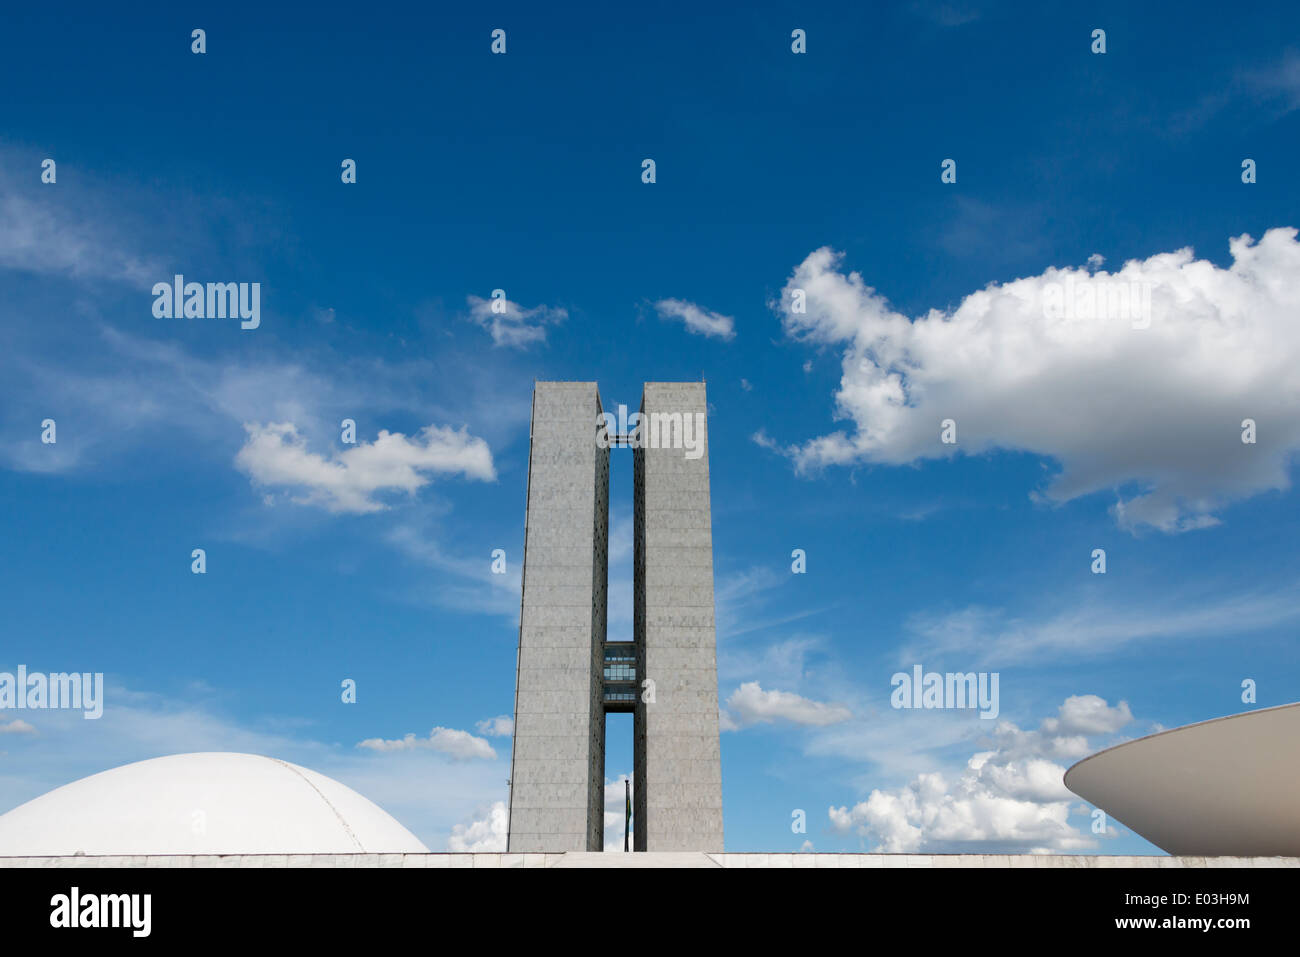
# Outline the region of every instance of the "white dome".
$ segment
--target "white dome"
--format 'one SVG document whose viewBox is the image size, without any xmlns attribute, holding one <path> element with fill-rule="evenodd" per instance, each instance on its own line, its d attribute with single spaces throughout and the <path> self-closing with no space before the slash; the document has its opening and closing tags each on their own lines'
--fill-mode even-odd
<svg viewBox="0 0 1300 957">
<path fill-rule="evenodd" d="M 311 770 L 270 757 L 236 753 L 209 752 L 172 755 L 125 765 L 59 787 L 0 816 L 0 856 L 199 854 L 392 853 L 427 853 L 427 848 L 386 812 L 350 788 Z"/>
</svg>

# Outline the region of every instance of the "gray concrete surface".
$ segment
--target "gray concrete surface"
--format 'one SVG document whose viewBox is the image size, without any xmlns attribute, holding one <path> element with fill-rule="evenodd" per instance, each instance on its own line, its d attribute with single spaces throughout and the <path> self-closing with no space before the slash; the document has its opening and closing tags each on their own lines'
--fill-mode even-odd
<svg viewBox="0 0 1300 957">
<path fill-rule="evenodd" d="M 605 636 L 608 535 L 608 449 L 598 449 L 595 439 L 600 402 L 595 382 L 538 382 L 535 387 L 532 416 L 510 798 L 509 851 L 552 852 L 601 849 L 603 834 L 604 717 L 601 674 Z"/>
<path fill-rule="evenodd" d="M 703 382 L 645 384 L 640 412 L 645 416 L 691 417 L 699 426 L 692 438 L 703 443 L 702 454 L 691 458 L 680 435 L 657 433 L 660 448 L 641 448 L 634 451 L 634 629 L 638 679 L 654 681 L 654 701 L 647 704 L 644 693 L 635 706 L 634 775 L 634 846 L 637 851 L 720 851 L 724 848 L 721 785 L 706 388 Z"/>
</svg>

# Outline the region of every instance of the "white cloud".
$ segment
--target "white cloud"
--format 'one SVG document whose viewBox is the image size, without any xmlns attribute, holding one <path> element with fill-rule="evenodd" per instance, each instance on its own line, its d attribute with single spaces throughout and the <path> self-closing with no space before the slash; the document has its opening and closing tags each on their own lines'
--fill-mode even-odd
<svg viewBox="0 0 1300 957">
<path fill-rule="evenodd" d="M 773 568 L 765 566 L 753 566 L 747 569 L 720 575 L 716 578 L 715 591 L 717 630 L 720 641 L 733 639 L 746 634 L 763 631 L 810 617 L 825 609 L 825 607 L 803 609 L 775 614 L 769 613 L 766 608 L 777 595 L 777 590 L 792 581 L 791 574 L 782 575 Z"/>
<path fill-rule="evenodd" d="M 851 807 L 830 807 L 828 813 L 832 828 L 842 833 L 854 832 L 874 842 L 874 850 L 893 853 L 912 852 L 994 851 L 1043 853 L 1073 851 L 1095 847 L 1095 839 L 1071 827 L 1067 820 L 1074 797 L 1063 783 L 1065 768 L 1059 761 L 1073 762 L 1091 751 L 1086 733 L 1112 734 L 1133 720 L 1126 702 L 1111 708 L 1095 694 L 1069 697 L 1060 707 L 1058 717 L 1045 720 L 1039 731 L 1023 731 L 1011 722 L 1000 722 L 992 733 L 994 748 L 972 755 L 956 779 L 939 772 L 921 773 L 906 787 L 873 790 L 866 800 Z"/>
<path fill-rule="evenodd" d="M 476 729 L 481 734 L 491 737 L 510 737 L 513 733 L 513 719 L 507 715 L 500 715 L 493 718 L 483 720 L 476 723 Z"/>
<path fill-rule="evenodd" d="M 658 300 L 653 304 L 661 319 L 674 319 L 682 321 L 690 333 L 719 338 L 730 341 L 735 338 L 734 318 L 705 309 L 693 303 L 677 299 L 670 299 Z"/>
<path fill-rule="evenodd" d="M 489 808 L 481 809 L 479 817 L 466 824 L 458 824 L 454 826 L 447 842 L 447 850 L 453 852 L 470 852 L 485 853 L 506 851 L 508 834 L 508 812 L 504 801 L 496 801 Z"/>
<path fill-rule="evenodd" d="M 411 594 L 417 602 L 463 611 L 506 616 L 517 622 L 521 579 L 520 570 L 521 562 L 508 560 L 506 574 L 496 574 L 491 571 L 491 562 L 481 554 L 472 556 L 450 554 L 439 542 L 445 535 L 437 523 L 427 519 L 428 508 L 418 506 L 402 513 L 401 521 L 392 525 L 386 533 L 386 540 L 411 558 L 449 574 L 423 577 Z"/>
<path fill-rule="evenodd" d="M 332 512 L 368 513 L 387 507 L 373 498 L 373 493 L 396 490 L 411 494 L 430 482 L 429 473 L 457 473 L 484 480 L 496 479 L 490 451 L 484 440 L 469 435 L 467 431 L 429 425 L 414 439 L 382 429 L 373 443 L 359 443 L 329 457 L 309 451 L 293 423 L 245 423 L 248 439 L 235 458 L 236 466 L 261 486 L 300 489 L 301 495 L 293 499 L 296 503 L 321 505 Z"/>
<path fill-rule="evenodd" d="M 736 730 L 753 724 L 783 721 L 802 726 L 826 726 L 848 720 L 852 716 L 850 710 L 842 706 L 814 701 L 793 693 L 776 690 L 764 691 L 758 681 L 744 683 L 727 699 L 726 708 L 721 714 L 723 730 Z"/>
<path fill-rule="evenodd" d="M 472 320 L 490 332 L 494 345 L 523 349 L 535 343 L 544 342 L 546 338 L 546 327 L 563 322 L 568 316 L 567 309 L 540 305 L 530 308 L 525 308 L 510 300 L 487 300 L 472 295 L 467 297 Z M 501 304 L 496 307 L 502 311 L 496 313 L 493 309 L 494 301 Z"/>
<path fill-rule="evenodd" d="M 1070 696 L 1061 706 L 1058 719 L 1049 719 L 1043 723 L 1044 730 L 1050 733 L 1111 734 L 1128 725 L 1133 719 L 1128 703 L 1122 700 L 1115 708 L 1108 707 L 1105 700 L 1096 695 Z"/>
<path fill-rule="evenodd" d="M 838 417 L 852 422 L 851 427 L 784 449 L 800 470 L 861 461 L 896 465 L 997 449 L 1027 451 L 1053 459 L 1061 466 L 1041 495 L 1055 504 L 1107 489 L 1117 495 L 1113 513 L 1121 526 L 1133 531 L 1146 525 L 1170 532 L 1213 525 L 1218 508 L 1267 490 L 1289 488 L 1288 462 L 1300 448 L 1300 248 L 1295 228 L 1275 228 L 1256 243 L 1247 235 L 1229 241 L 1233 264 L 1224 270 L 1184 249 L 1127 262 L 1115 273 L 1059 268 L 972 292 L 951 312 L 935 310 L 913 319 L 896 312 L 858 273 L 841 271 L 841 254 L 818 248 L 793 271 L 780 301 L 788 336 L 843 348 L 843 373 L 836 396 Z M 1055 318 L 1053 296 L 1098 285 L 1150 291 L 1149 328 L 1139 328 L 1113 304 L 1093 308 L 1091 318 Z M 940 423 L 949 417 L 957 421 L 957 445 L 940 443 Z M 1257 444 L 1243 444 L 1241 422 L 1249 417 L 1258 423 Z M 795 288 L 806 292 L 806 313 L 791 312 Z"/>
<path fill-rule="evenodd" d="M 7 723 L 0 723 L 0 734 L 37 734 L 35 727 L 21 719 L 15 719 Z"/>
<path fill-rule="evenodd" d="M 445 754 L 456 760 L 493 759 L 498 755 L 487 740 L 475 736 L 466 731 L 441 727 L 433 727 L 427 738 L 418 738 L 411 732 L 401 739 L 388 739 L 374 738 L 361 741 L 356 747 L 382 752 L 404 751 L 420 749 L 428 749 Z"/>
</svg>

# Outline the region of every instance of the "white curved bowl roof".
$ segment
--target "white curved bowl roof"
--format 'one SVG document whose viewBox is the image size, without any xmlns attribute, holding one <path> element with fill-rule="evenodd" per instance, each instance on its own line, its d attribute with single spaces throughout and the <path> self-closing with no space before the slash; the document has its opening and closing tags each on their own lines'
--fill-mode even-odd
<svg viewBox="0 0 1300 957">
<path fill-rule="evenodd" d="M 211 752 L 165 756 L 122 766 L 64 785 L 0 816 L 0 856 L 78 855 L 361 853 L 425 853 L 428 849 L 390 815 L 355 791 L 317 772 L 274 758 L 250 754 Z"/>
<path fill-rule="evenodd" d="M 1118 745 L 1082 760 L 1065 773 L 1065 786 L 1170 854 L 1198 856 L 1300 856 L 1300 702 L 1184 726 Z"/>
</svg>

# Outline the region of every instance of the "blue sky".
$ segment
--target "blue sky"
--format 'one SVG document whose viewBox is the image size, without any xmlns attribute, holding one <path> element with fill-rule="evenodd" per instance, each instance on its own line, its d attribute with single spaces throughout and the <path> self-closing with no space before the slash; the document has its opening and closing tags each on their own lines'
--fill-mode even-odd
<svg viewBox="0 0 1300 957">
<path fill-rule="evenodd" d="M 1170 12 L 1108 3 L 1069 13 L 1034 4 L 956 2 L 874 8 L 757 4 L 718 13 L 673 3 L 647 10 L 316 6 L 310 15 L 256 5 L 22 11 L 0 39 L 0 517 L 1 670 L 104 671 L 109 687 L 102 720 L 57 711 L 0 717 L 0 810 L 108 766 L 184 750 L 270 753 L 332 775 L 384 806 L 432 848 L 490 846 L 509 771 L 510 739 L 487 722 L 512 710 L 532 380 L 597 379 L 606 406 L 637 405 L 644 380 L 708 380 L 720 697 L 736 729 L 721 735 L 727 849 L 1155 851 L 1120 825 L 1099 836 L 1058 774 L 1085 753 L 1156 729 L 1296 700 L 1297 520 L 1293 461 L 1300 443 L 1299 202 L 1300 10 L 1190 4 Z M 891 674 L 912 668 L 1000 674 L 1000 716 L 890 708 Z M 151 287 L 179 272 L 196 281 L 260 282 L 262 323 L 153 317 Z M 1142 283 L 1152 294 L 1149 329 L 1095 319 L 1054 324 L 1040 304 L 1065 279 Z M 611 637 L 631 636 L 631 453 L 612 453 Z M 612 720 L 608 777 L 615 793 L 631 767 L 631 724 Z M 368 474 L 339 440 L 342 419 L 354 418 Z M 481 303 L 499 287 L 512 305 L 496 327 Z M 422 747 L 360 747 L 413 734 Z M 190 574 L 192 548 L 206 549 L 207 574 Z M 1243 418 L 1258 421 L 1258 443 L 1239 441 Z M 508 574 L 490 574 L 494 548 L 507 551 Z M 488 51 L 496 27 L 508 31 L 505 56 Z M 40 442 L 42 419 L 57 421 L 57 444 Z M 342 679 L 357 680 L 357 703 L 340 702 Z M 207 53 L 190 53 L 193 28 L 206 29 Z M 807 31 L 807 54 L 791 53 L 793 29 Z M 340 182 L 343 159 L 357 161 L 357 183 Z M 807 573 L 791 574 L 794 548 L 807 551 Z M 1095 548 L 1107 550 L 1106 575 L 1091 573 Z M 1106 53 L 1090 53 L 1094 28 L 1106 30 Z M 949 416 L 959 441 L 938 441 Z"/>
</svg>

